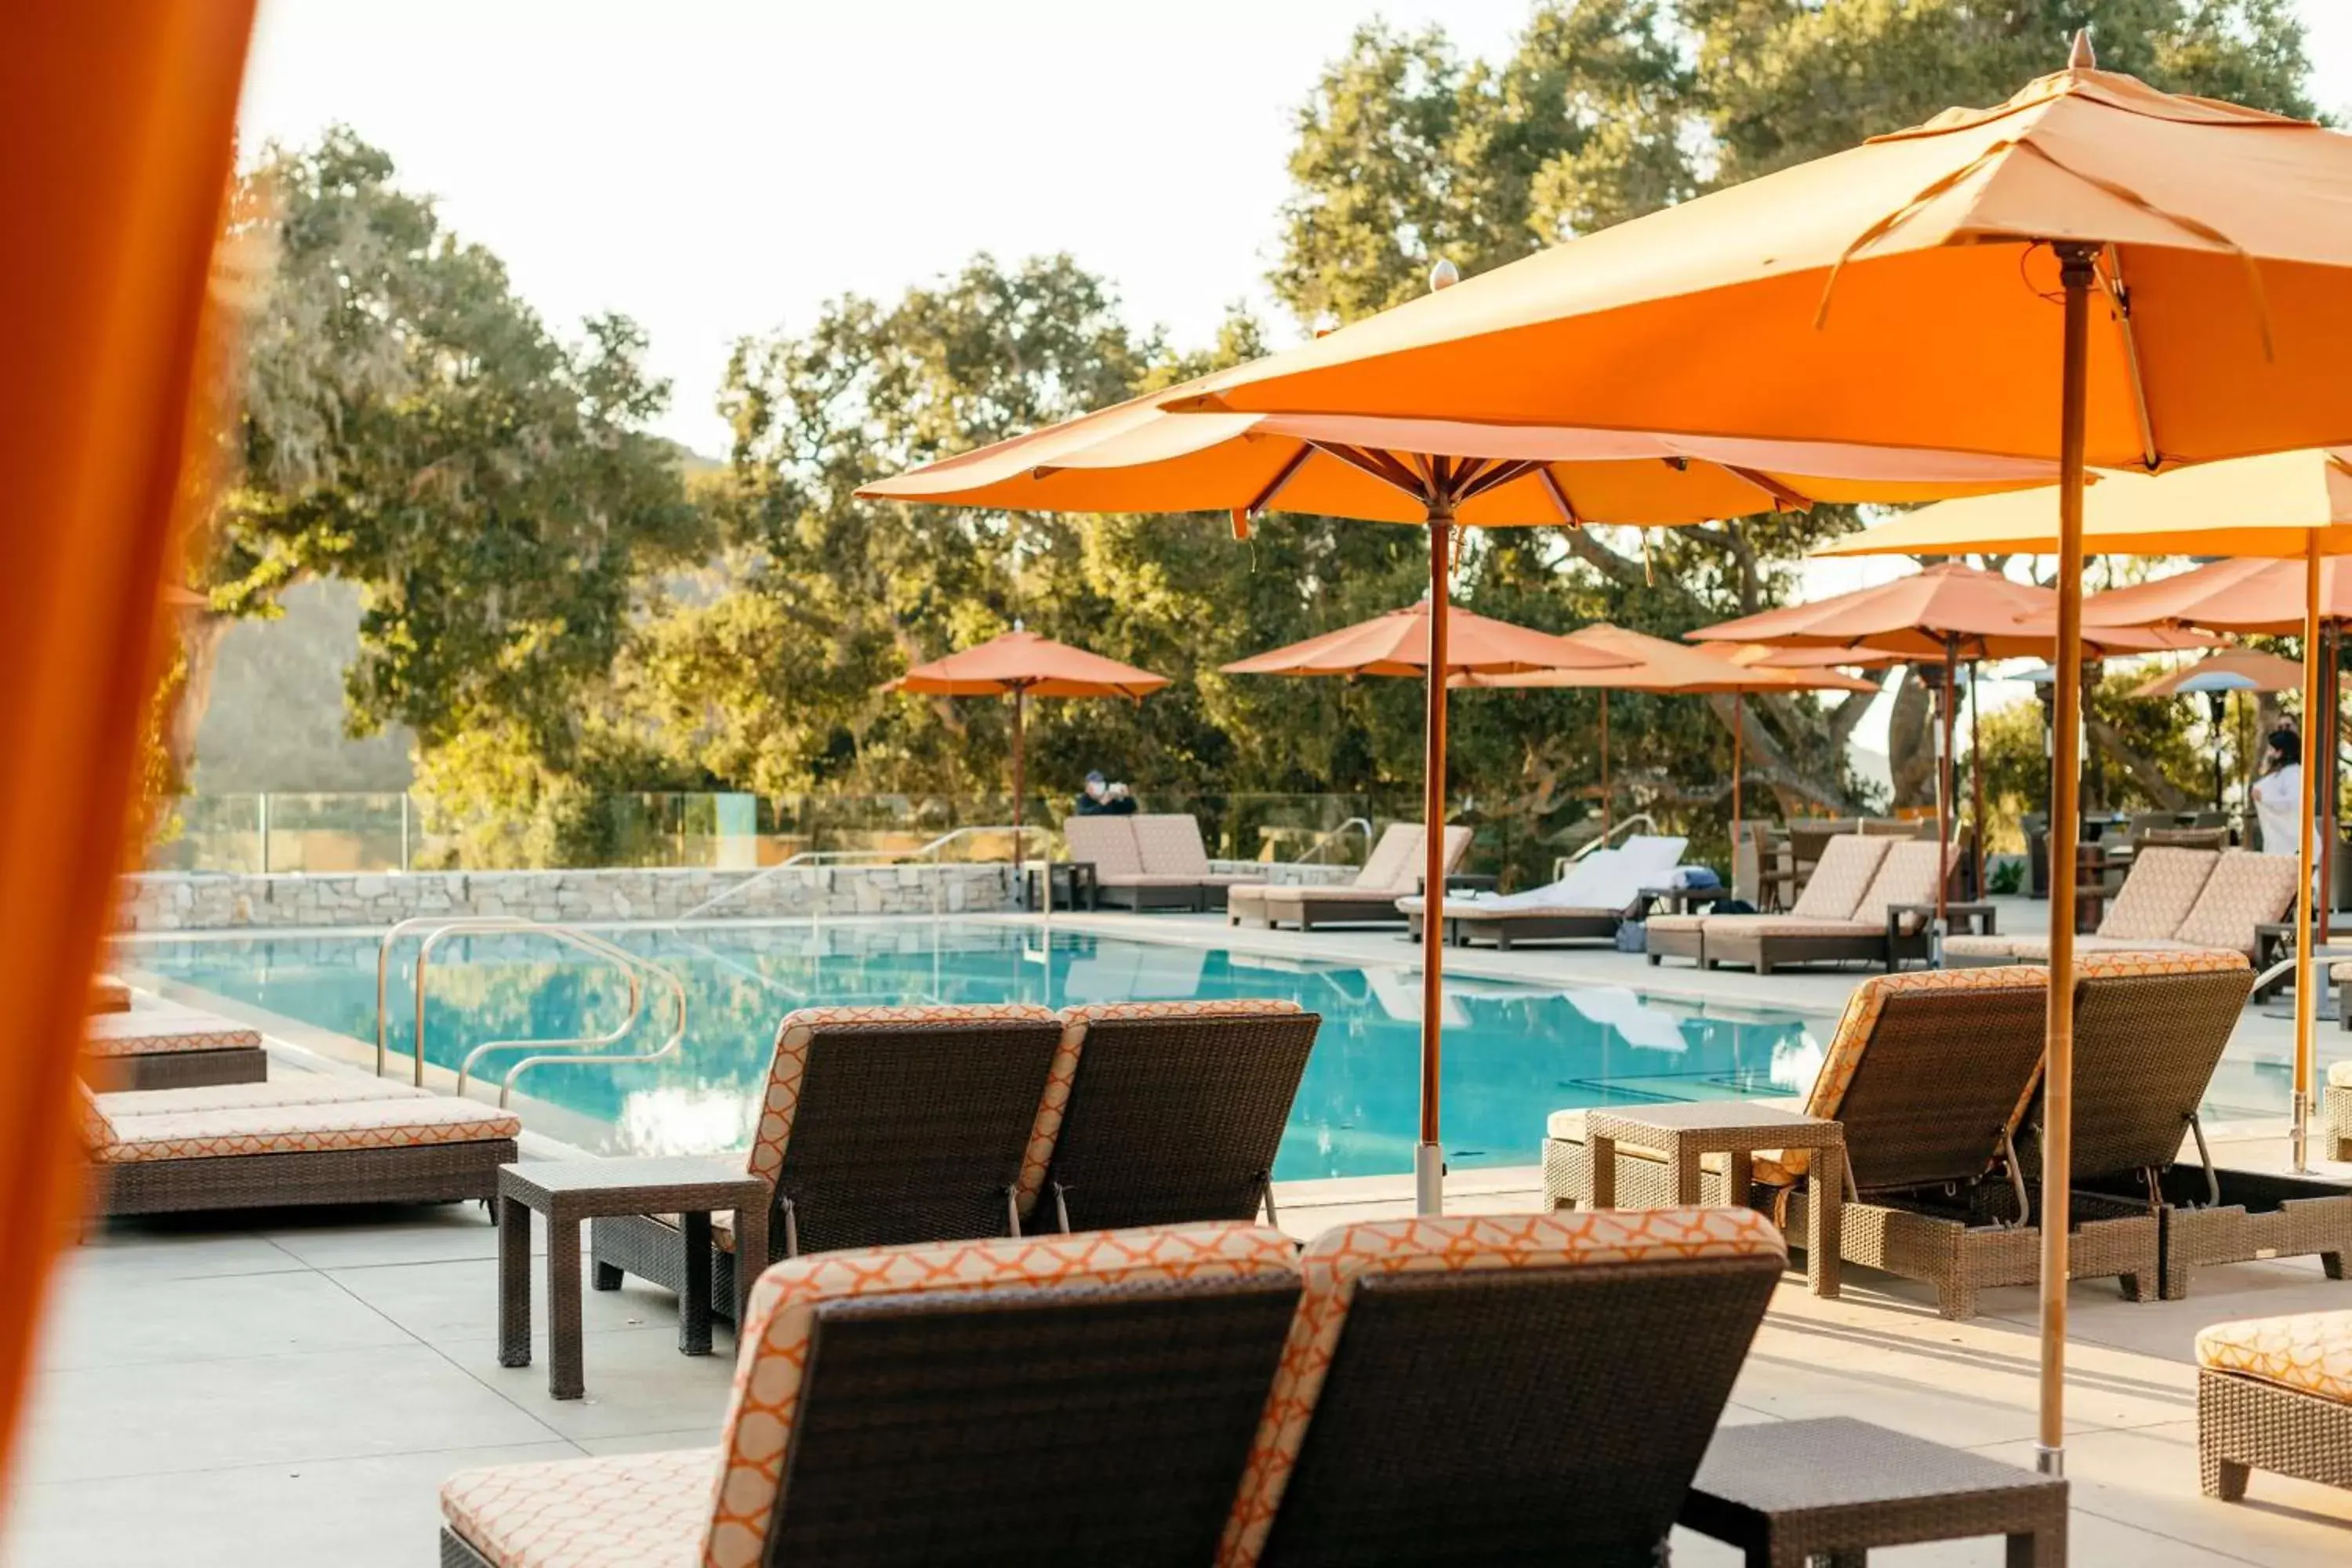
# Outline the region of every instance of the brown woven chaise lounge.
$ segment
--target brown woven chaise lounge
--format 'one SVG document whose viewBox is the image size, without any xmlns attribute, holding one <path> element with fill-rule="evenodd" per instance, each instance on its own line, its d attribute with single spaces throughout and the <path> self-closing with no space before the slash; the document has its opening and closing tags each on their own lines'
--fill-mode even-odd
<svg viewBox="0 0 2352 1568">
<path fill-rule="evenodd" d="M 813 1256 L 775 1265 L 753 1289 L 734 1388 L 718 1447 L 504 1466 L 457 1473 L 441 1488 L 443 1568 L 612 1568 L 620 1563 L 750 1568 L 774 1563 L 1118 1563 L 1195 1568 L 1213 1560 L 1300 1295 L 1295 1246 L 1278 1232 L 1243 1224 L 949 1244 Z"/>
<path fill-rule="evenodd" d="M 2294 858 L 2153 845 L 2140 851 L 2095 931 L 2074 939 L 2077 952 L 2212 951 L 2255 956 L 2258 925 L 2281 919 L 2294 900 L 2296 864 Z M 2034 931 L 1989 935 L 1959 934 L 1945 941 L 1946 962 L 1953 965 L 2047 961 L 2047 932 Z"/>
<path fill-rule="evenodd" d="M 1843 1123 L 1849 1192 L 1841 1212 L 1842 1260 L 1933 1284 L 1944 1317 L 1971 1317 L 1979 1289 L 2037 1280 L 2040 1242 L 2011 1141 L 2041 1072 L 2047 975 L 2040 967 L 2018 967 L 1874 975 L 1851 996 L 1803 1110 Z M 2133 1300 L 2154 1300 L 2160 1272 L 2158 1220 L 2146 1212 L 2121 1215 L 2073 1215 L 2071 1263 L 2074 1278 L 2118 1277 Z M 1557 1207 L 1589 1204 L 1591 1178 L 1580 1111 L 1555 1112 L 1543 1150 L 1547 1194 Z M 1770 1205 L 1792 1239 L 1806 1234 L 1806 1200 L 1797 1180 L 1811 1170 L 1811 1152 L 1791 1150 L 1753 1162 L 1759 1206 Z M 1621 1205 L 1647 1206 L 1674 1202 L 1673 1174 L 1657 1153 L 1618 1144 L 1617 1190 Z M 1702 1196 L 1722 1202 L 1726 1166 L 1703 1164 Z"/>
<path fill-rule="evenodd" d="M 262 1081 L 267 1076 L 267 1058 L 259 1033 L 248 1026 L 207 1011 L 172 1004 L 159 1004 L 92 1016 L 86 1029 L 83 1076 L 97 1091 L 162 1089 Z"/>
<path fill-rule="evenodd" d="M 1351 885 L 1290 885 L 1234 888 L 1227 900 L 1229 923 L 1277 927 L 1287 923 L 1303 931 L 1319 925 L 1405 925 L 1411 923 L 1398 900 L 1420 894 L 1424 880 L 1426 839 L 1421 826 L 1396 822 L 1385 830 Z M 1471 845 L 1473 830 L 1465 826 L 1443 827 L 1444 865 L 1449 877 L 1458 869 Z"/>
<path fill-rule="evenodd" d="M 1768 957 L 1759 944 L 1741 949 L 1747 961 L 1768 973 L 1772 963 L 1797 959 L 1825 935 L 1843 953 L 1858 939 L 1877 936 L 1876 951 L 1862 954 L 1867 958 L 1885 953 L 1884 917 L 1866 928 L 1856 925 L 1857 912 L 1870 895 L 1891 847 L 1909 840 L 1849 832 L 1827 837 L 1814 868 L 1792 908 L 1785 914 L 1725 915 L 1655 915 L 1645 921 L 1645 952 L 1653 966 L 1667 957 L 1687 957 L 1708 968 L 1720 960 L 1718 950 L 1741 939 L 1733 933 L 1779 932 L 1779 940 Z"/>
<path fill-rule="evenodd" d="M 2197 1335 L 2198 1415 L 2201 1488 L 2205 1495 L 2231 1501 L 2243 1499 L 2252 1468 L 2352 1489 L 2352 1311 L 2337 1310 L 2212 1325 Z"/>
<path fill-rule="evenodd" d="M 2232 952 L 2087 954 L 2077 968 L 2073 1147 L 2074 1208 L 2091 1215 L 2152 1215 L 2159 1221 L 2163 1298 L 2185 1298 L 2195 1268 L 2277 1257 L 2318 1256 L 2328 1277 L 2341 1279 L 2352 1242 L 2352 1187 L 2319 1180 L 2214 1167 L 2198 1118 L 2199 1107 L 2244 1007 L 2254 975 L 2243 958 Z M 2022 1169 L 2038 1201 L 2042 1106 L 2037 1097 L 2018 1139 Z M 2179 1161 L 2185 1136 L 2194 1141 L 2195 1162 Z"/>
<path fill-rule="evenodd" d="M 1796 963 L 1878 963 L 1891 972 L 1907 959 L 1929 957 L 1929 938 L 1919 907 L 1936 905 L 1937 882 L 1945 863 L 1938 844 L 1925 839 L 1878 840 L 1889 844 L 1865 891 L 1845 921 L 1812 920 L 1798 915 L 1703 916 L 1703 966 L 1711 969 L 1726 964 L 1746 966 L 1763 975 Z"/>
<path fill-rule="evenodd" d="M 78 1085 L 80 1139 L 93 1168 L 94 1211 L 110 1215 L 492 1198 L 499 1165 L 517 1160 L 520 1121 L 510 1113 L 468 1100 L 429 1096 L 370 1094 L 287 1101 L 281 1090 L 275 1103 L 224 1105 L 226 1098 L 268 1094 L 268 1085 L 223 1086 L 105 1098 Z"/>
</svg>

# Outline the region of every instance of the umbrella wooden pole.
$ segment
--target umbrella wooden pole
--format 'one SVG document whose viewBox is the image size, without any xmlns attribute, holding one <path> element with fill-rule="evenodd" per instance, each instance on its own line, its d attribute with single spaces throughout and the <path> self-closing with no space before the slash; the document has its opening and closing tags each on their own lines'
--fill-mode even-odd
<svg viewBox="0 0 2352 1568">
<path fill-rule="evenodd" d="M 2332 920 L 2335 896 L 2333 869 L 2339 805 L 2339 752 L 2337 736 L 2340 705 L 2340 626 L 2331 619 L 2321 626 L 2323 657 L 2321 688 L 2325 724 L 2320 729 L 2321 775 L 2318 810 L 2319 837 L 2316 902 L 2317 941 L 2323 945 L 2332 941 Z"/>
<path fill-rule="evenodd" d="M 1732 694 L 1732 725 L 1731 812 L 1733 891 L 1735 897 L 1738 896 L 1738 876 L 1742 830 L 1742 803 L 1741 776 L 1743 763 L 1743 738 L 1744 712 L 1743 693 L 1735 689 Z"/>
<path fill-rule="evenodd" d="M 1025 787 L 1024 717 L 1025 687 L 1015 685 L 1013 691 L 1012 772 L 1013 779 L 1012 817 L 1013 836 L 1013 860 L 1016 905 L 1025 910 L 1027 905 L 1023 827 L 1023 798 Z"/>
<path fill-rule="evenodd" d="M 1948 901 L 1951 866 L 1953 821 L 1957 814 L 1957 776 L 1953 755 L 1957 696 L 1957 637 L 1946 634 L 1941 710 L 1942 745 L 1937 763 L 1937 789 L 1939 858 L 1936 897 L 1937 957 L 1940 964 L 1940 939 L 1948 921 Z"/>
<path fill-rule="evenodd" d="M 1426 686 L 1423 914 L 1422 951 L 1423 971 L 1418 1142 L 1415 1152 L 1416 1212 L 1425 1216 L 1443 1213 L 1443 1158 L 1440 1144 L 1440 1071 L 1442 1056 L 1444 907 L 1446 869 L 1444 847 L 1450 535 L 1453 522 L 1451 505 L 1441 497 L 1428 510 L 1430 556 L 1430 605 Z"/>
<path fill-rule="evenodd" d="M 2314 863 L 2311 826 L 2315 812 L 2325 683 L 2321 647 L 2321 543 L 2316 531 L 2307 540 L 2305 584 L 2303 756 L 2297 826 L 2298 883 L 2294 986 L 2294 1030 L 2291 1146 L 2294 1173 L 2307 1173 L 2307 1127 L 2311 1099 L 2315 1009 L 2313 962 Z"/>
<path fill-rule="evenodd" d="M 1601 784 L 1603 826 L 1602 841 L 1605 845 L 1612 829 L 1610 760 L 1610 692 L 1604 688 L 1599 691 Z"/>
<path fill-rule="evenodd" d="M 2063 1476 L 2064 1465 L 2064 1373 L 2073 1117 L 2074 970 L 2079 797 L 2083 541 L 2089 297 L 2094 282 L 2094 247 L 2076 242 L 2058 246 L 2063 297 L 2061 458 L 2053 717 L 2042 1175 L 2040 1222 L 2040 1395 L 2037 1469 Z"/>
<path fill-rule="evenodd" d="M 1978 690 L 1979 665 L 1973 659 L 1970 663 L 1969 719 L 1971 747 L 1972 819 L 1973 823 L 1970 890 L 1971 898 L 1980 901 L 1987 897 L 1985 872 L 1988 837 L 1983 787 L 1983 768 Z"/>
</svg>

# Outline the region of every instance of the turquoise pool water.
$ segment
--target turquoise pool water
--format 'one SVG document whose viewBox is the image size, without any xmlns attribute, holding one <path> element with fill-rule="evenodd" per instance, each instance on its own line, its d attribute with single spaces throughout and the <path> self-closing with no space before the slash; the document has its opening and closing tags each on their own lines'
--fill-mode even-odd
<svg viewBox="0 0 2352 1568">
<path fill-rule="evenodd" d="M 1316 963 L 993 922 L 910 921 L 627 933 L 614 939 L 680 973 L 688 990 L 688 1035 L 678 1057 L 647 1065 L 550 1065 L 526 1073 L 518 1091 L 583 1118 L 589 1141 L 615 1152 L 695 1152 L 742 1146 L 779 1021 L 793 1007 L 822 1004 L 1025 1001 L 1051 1005 L 1130 999 L 1267 996 L 1292 998 L 1325 1018 L 1277 1159 L 1279 1180 L 1409 1172 L 1416 1111 L 1419 973 L 1406 969 Z M 1463 978 L 1447 984 L 1444 1125 L 1449 1159 L 1457 1168 L 1535 1163 L 1548 1110 L 1563 1107 L 1784 1092 L 1810 1079 L 1822 1023 L 1796 1014 L 1661 1000 L 1613 987 L 1548 988 Z M 482 1040 L 590 1034 L 611 1028 L 625 1014 L 625 990 L 612 972 L 538 938 L 455 938 L 435 952 L 427 1005 L 428 1057 L 447 1067 Z M 362 1040 L 374 1038 L 376 940 L 366 935 L 140 942 L 121 956 L 130 966 Z M 394 961 L 394 1040 L 404 1048 L 412 1023 L 411 946 Z M 661 1037 L 652 1005 L 629 1045 L 649 1050 Z"/>
</svg>

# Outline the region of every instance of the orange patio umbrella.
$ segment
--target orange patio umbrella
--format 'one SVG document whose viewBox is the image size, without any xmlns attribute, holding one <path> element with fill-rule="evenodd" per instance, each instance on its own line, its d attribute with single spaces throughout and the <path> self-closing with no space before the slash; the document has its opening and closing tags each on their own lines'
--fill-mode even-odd
<svg viewBox="0 0 2352 1568">
<path fill-rule="evenodd" d="M 1832 500 L 1898 500 L 1990 491 L 2049 479 L 2041 459 L 1954 456 L 1801 442 L 1741 441 L 1531 424 L 1496 426 L 1429 416 L 1400 419 L 1171 414 L 1156 405 L 1209 385 L 1204 378 L 929 465 L 860 490 L 867 498 L 1003 510 L 1098 512 L 1225 510 L 1240 538 L 1267 509 L 1427 524 L 1430 531 L 1429 662 L 1439 670 L 1450 667 L 1450 584 L 1457 525 L 1678 524 Z M 1417 1205 L 1426 1214 L 1441 1209 L 1443 1164 L 1437 1141 L 1443 1012 L 1443 944 L 1423 945 L 1420 1134 L 1415 1155 Z M 1446 682 L 1428 678 L 1423 812 L 1432 827 L 1445 820 Z M 1425 874 L 1433 930 L 1444 912 L 1443 835 L 1432 833 Z"/>
<path fill-rule="evenodd" d="M 1027 698 L 1126 698 L 1137 700 L 1171 684 L 1168 679 L 1017 627 L 978 646 L 909 668 L 905 674 L 884 684 L 882 690 L 955 697 L 1009 695 L 1013 700 L 1012 774 L 1013 852 L 1018 883 L 1023 848 L 1023 799 L 1025 789 L 1024 710 Z"/>
<path fill-rule="evenodd" d="M 1426 678 L 1430 660 L 1432 601 L 1424 599 L 1359 624 L 1221 666 L 1223 673 L 1350 677 L 1364 675 Z M 1451 679 L 1537 670 L 1594 670 L 1629 666 L 1633 660 L 1591 646 L 1578 635 L 1558 637 L 1456 607 L 1450 609 L 1444 673 Z"/>
<path fill-rule="evenodd" d="M 1458 685 L 1528 689 L 1591 689 L 1599 691 L 1604 837 L 1610 826 L 1609 752 L 1609 693 L 1613 689 L 1685 695 L 1728 694 L 1733 700 L 1731 793 L 1735 894 L 1742 813 L 1744 695 L 1749 692 L 1821 690 L 1875 691 L 1875 684 L 1822 668 L 1808 670 L 1775 668 L 1738 658 L 1750 649 L 1697 648 L 1603 623 L 1595 623 L 1569 635 L 1564 640 L 1629 660 L 1623 667 L 1595 669 L 1556 668 L 1518 673 L 1467 676 Z"/>
<path fill-rule="evenodd" d="M 2219 738 L 2227 717 L 2227 698 L 2231 691 L 2281 691 L 2300 689 L 2303 671 L 2299 664 L 2257 649 L 2231 647 L 2221 650 L 2158 677 L 2136 689 L 2134 695 L 2148 699 L 2202 694 L 2208 698 L 2214 743 L 2212 747 L 2214 805 L 2217 812 L 2224 808 L 2223 764 Z M 2252 782 L 2252 757 L 2244 758 L 2247 779 Z M 2326 847 L 2323 844 L 2323 886 L 2326 886 L 2325 865 Z M 2275 563 L 2258 563 L 2268 567 Z"/>
</svg>

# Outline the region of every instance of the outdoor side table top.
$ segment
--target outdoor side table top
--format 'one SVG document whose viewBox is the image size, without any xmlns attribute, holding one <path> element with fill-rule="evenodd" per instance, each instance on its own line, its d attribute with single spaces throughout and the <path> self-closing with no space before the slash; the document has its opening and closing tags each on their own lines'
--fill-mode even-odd
<svg viewBox="0 0 2352 1568">
<path fill-rule="evenodd" d="M 2066 1560 L 2067 1481 L 1852 1419 L 1839 1417 L 1728 1426 L 1718 1429 L 1683 1506 L 1679 1521 L 1684 1527 L 1741 1548 L 1752 1568 L 1800 1568 L 1816 1555 L 1834 1568 L 1861 1568 L 1871 1548 L 1995 1535 L 2006 1537 L 2008 1568 L 2062 1568 Z"/>
<path fill-rule="evenodd" d="M 575 1400 L 584 1394 L 582 1358 L 581 1221 L 591 1218 L 673 1213 L 679 1215 L 687 1279 L 680 1300 L 680 1353 L 704 1355 L 710 1352 L 711 1289 L 710 1216 L 714 1211 L 731 1210 L 740 1257 L 765 1258 L 767 1221 L 772 1193 L 765 1181 L 744 1171 L 739 1158 L 658 1157 L 525 1163 L 505 1165 L 499 1170 L 499 1363 L 506 1367 L 528 1366 L 530 1359 L 530 1212 L 547 1218 L 551 1397 Z M 760 1269 L 737 1268 L 736 1322 L 744 1322 L 750 1288 Z"/>
<path fill-rule="evenodd" d="M 1806 1262 L 1809 1285 L 1813 1295 L 1834 1299 L 1838 1294 L 1844 1162 L 1842 1124 L 1776 1104 L 1751 1100 L 1701 1100 L 1591 1108 L 1585 1111 L 1587 1147 L 1591 1153 L 1592 1206 L 1613 1207 L 1615 1192 L 1615 1145 L 1621 1142 L 1662 1151 L 1675 1173 L 1677 1203 L 1694 1206 L 1701 1201 L 1701 1155 L 1718 1152 L 1730 1156 L 1727 1199 L 1733 1205 L 1746 1206 L 1751 1194 L 1753 1154 L 1759 1150 L 1802 1148 L 1823 1152 L 1808 1171 Z"/>
</svg>

